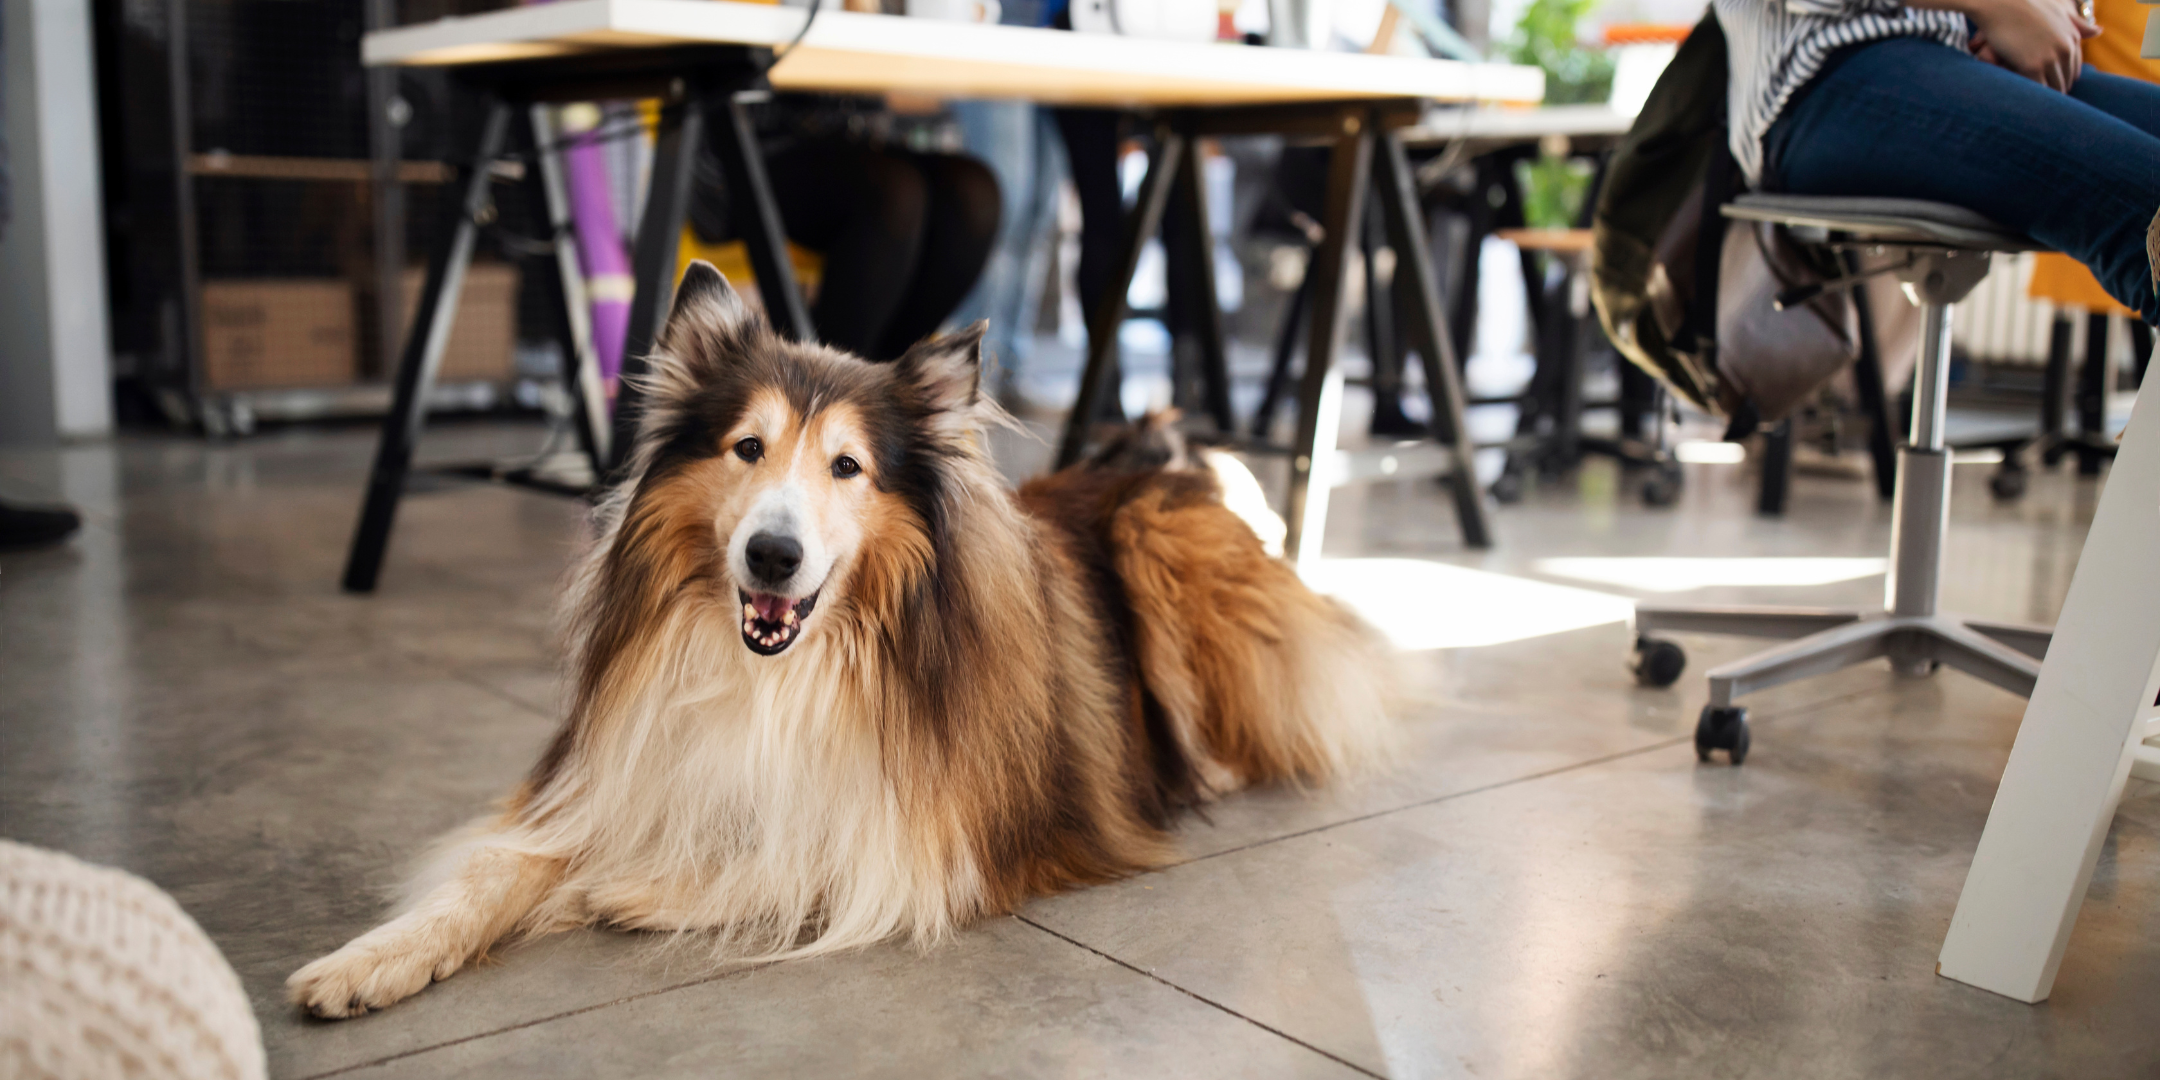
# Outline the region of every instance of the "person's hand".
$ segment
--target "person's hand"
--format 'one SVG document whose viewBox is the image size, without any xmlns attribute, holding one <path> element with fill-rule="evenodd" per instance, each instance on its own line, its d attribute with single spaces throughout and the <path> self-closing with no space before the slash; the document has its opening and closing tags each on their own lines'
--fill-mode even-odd
<svg viewBox="0 0 2160 1080">
<path fill-rule="evenodd" d="M 2065 0 L 1971 0 L 1963 9 L 1976 25 L 1971 44 L 1975 57 L 2003 67 L 2056 90 L 2068 92 L 2082 69 L 2081 41 L 2099 35 L 2099 26 Z"/>
</svg>

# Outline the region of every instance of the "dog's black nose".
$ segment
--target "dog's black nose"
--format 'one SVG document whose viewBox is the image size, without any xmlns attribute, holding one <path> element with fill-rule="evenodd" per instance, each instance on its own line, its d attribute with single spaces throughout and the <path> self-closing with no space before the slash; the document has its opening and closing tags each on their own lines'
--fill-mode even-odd
<svg viewBox="0 0 2160 1080">
<path fill-rule="evenodd" d="M 761 532 L 751 537 L 746 546 L 745 556 L 751 573 L 764 583 L 777 586 L 786 583 L 795 573 L 802 562 L 803 552 L 801 544 L 793 538 L 770 532 Z"/>
</svg>

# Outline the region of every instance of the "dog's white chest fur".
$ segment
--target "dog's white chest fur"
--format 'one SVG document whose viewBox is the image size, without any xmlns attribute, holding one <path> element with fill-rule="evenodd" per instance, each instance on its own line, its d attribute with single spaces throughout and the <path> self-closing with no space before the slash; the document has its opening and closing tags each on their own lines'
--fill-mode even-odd
<svg viewBox="0 0 2160 1080">
<path fill-rule="evenodd" d="M 882 764 L 880 743 L 842 657 L 813 638 L 779 659 L 750 656 L 732 636 L 704 635 L 721 658 L 707 670 L 674 673 L 583 763 L 582 857 L 561 886 L 562 910 L 594 921 L 647 929 L 717 930 L 738 943 L 785 952 L 802 926 L 819 927 L 818 952 L 901 934 L 935 935 L 951 923 L 954 900 L 965 902 L 980 891 L 971 863 L 912 827 Z"/>
</svg>

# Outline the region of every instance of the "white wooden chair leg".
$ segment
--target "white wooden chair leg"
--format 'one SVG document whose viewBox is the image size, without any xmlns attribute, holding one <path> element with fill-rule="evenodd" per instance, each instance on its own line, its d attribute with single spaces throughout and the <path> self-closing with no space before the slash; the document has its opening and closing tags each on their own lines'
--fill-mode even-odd
<svg viewBox="0 0 2160 1080">
<path fill-rule="evenodd" d="M 2047 999 L 2132 765 L 2152 730 L 2160 688 L 2160 467 L 2160 392 L 2148 388 L 2136 408 L 2110 474 L 1939 958 L 1938 974 L 2026 1002 Z"/>
</svg>

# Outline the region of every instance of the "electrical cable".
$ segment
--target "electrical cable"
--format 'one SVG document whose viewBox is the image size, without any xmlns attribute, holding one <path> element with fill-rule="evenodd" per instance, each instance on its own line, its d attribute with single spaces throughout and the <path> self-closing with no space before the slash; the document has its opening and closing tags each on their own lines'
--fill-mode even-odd
<svg viewBox="0 0 2160 1080">
<path fill-rule="evenodd" d="M 810 0 L 806 17 L 802 27 L 790 42 L 785 50 L 776 52 L 776 59 L 792 52 L 806 37 L 821 10 L 822 0 Z"/>
</svg>

